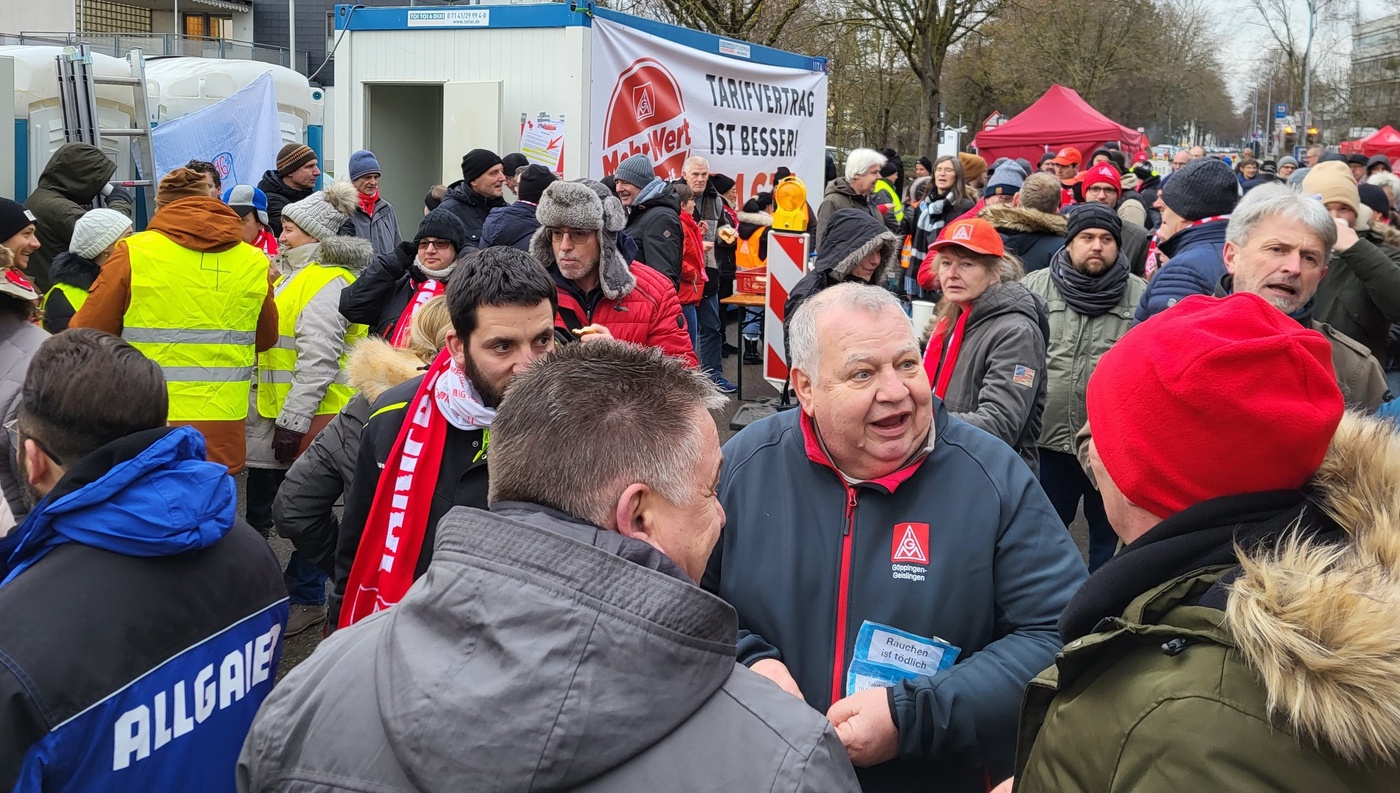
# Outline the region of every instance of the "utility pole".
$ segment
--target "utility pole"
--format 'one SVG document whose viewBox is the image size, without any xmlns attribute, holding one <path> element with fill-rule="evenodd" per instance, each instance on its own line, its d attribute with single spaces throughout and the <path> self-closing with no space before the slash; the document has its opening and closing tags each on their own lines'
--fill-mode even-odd
<svg viewBox="0 0 1400 793">
<path fill-rule="evenodd" d="M 1265 137 L 1264 150 L 1265 156 L 1272 155 L 1274 148 L 1274 143 L 1273 139 L 1275 111 L 1272 99 L 1272 88 L 1274 73 L 1274 64 L 1272 56 L 1267 74 L 1269 83 L 1268 88 L 1266 106 L 1266 119 L 1267 133 Z"/>
<path fill-rule="evenodd" d="M 1304 56 L 1304 77 L 1303 118 L 1304 140 L 1306 140 L 1307 130 L 1312 129 L 1312 121 L 1310 109 L 1310 99 L 1311 65 L 1310 55 L 1314 37 L 1318 4 L 1319 0 L 1306 0 L 1309 14 L 1308 23 L 1308 38 Z M 1318 137 L 1320 143 L 1320 131 Z"/>
</svg>

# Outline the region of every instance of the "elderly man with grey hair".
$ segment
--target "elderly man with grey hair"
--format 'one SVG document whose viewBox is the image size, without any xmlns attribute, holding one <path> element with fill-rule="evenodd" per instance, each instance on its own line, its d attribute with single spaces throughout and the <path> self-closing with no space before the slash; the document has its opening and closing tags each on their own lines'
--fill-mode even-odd
<svg viewBox="0 0 1400 793">
<path fill-rule="evenodd" d="M 950 415 L 932 392 L 913 327 L 894 296 L 879 287 L 844 282 L 813 295 L 791 318 L 788 340 L 793 386 L 801 407 L 753 423 L 726 444 L 719 493 L 728 521 L 702 583 L 736 607 L 740 620 L 738 660 L 829 716 L 856 767 L 865 793 L 924 789 L 933 778 L 942 792 L 985 791 L 987 778 L 1002 779 L 1012 768 L 1017 714 L 1024 686 L 1052 660 L 1060 645 L 1057 623 L 1061 610 L 1087 574 L 1084 563 L 1028 466 L 1006 443 Z"/>
<path fill-rule="evenodd" d="M 1374 413 L 1388 398 L 1383 368 L 1366 346 L 1313 317 L 1314 296 L 1327 273 L 1330 253 L 1338 238 L 1339 228 L 1322 203 L 1279 184 L 1257 186 L 1240 201 L 1230 218 L 1222 254 L 1227 274 L 1222 278 L 1215 295 L 1222 297 L 1239 291 L 1256 294 L 1302 324 L 1321 333 L 1331 345 L 1333 369 L 1348 408 Z"/>
<path fill-rule="evenodd" d="M 816 235 L 813 240 L 814 246 L 819 248 L 831 216 L 839 209 L 852 208 L 866 212 L 882 224 L 884 220 L 875 203 L 871 199 L 880 176 L 880 171 L 887 161 L 884 155 L 872 149 L 858 148 L 848 154 L 845 165 L 845 176 L 833 180 L 826 185 L 822 202 L 817 211 Z"/>
<path fill-rule="evenodd" d="M 515 379 L 492 424 L 490 510 L 455 508 L 440 522 L 430 570 L 396 607 L 340 632 L 272 692 L 244 746 L 237 773 L 238 790 L 407 790 L 740 791 L 856 791 L 858 784 L 833 727 L 820 715 L 734 661 L 737 618 L 732 607 L 696 586 L 726 517 L 716 495 L 722 454 L 711 414 L 724 401 L 704 375 L 655 349 L 615 342 L 568 345 Z"/>
</svg>

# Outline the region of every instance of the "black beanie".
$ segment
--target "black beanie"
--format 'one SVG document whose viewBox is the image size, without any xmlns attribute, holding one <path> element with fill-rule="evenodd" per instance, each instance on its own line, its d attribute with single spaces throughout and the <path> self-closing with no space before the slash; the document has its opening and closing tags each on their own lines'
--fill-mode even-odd
<svg viewBox="0 0 1400 793">
<path fill-rule="evenodd" d="M 448 240 L 452 242 L 458 255 L 462 253 L 466 243 L 467 231 L 462 221 L 451 209 L 437 208 L 428 213 L 421 223 L 413 241 L 416 243 L 427 237 Z"/>
<path fill-rule="evenodd" d="M 37 222 L 34 214 L 23 205 L 10 199 L 0 197 L 0 242 L 7 240 L 17 234 L 28 226 Z"/>
<path fill-rule="evenodd" d="M 1118 245 L 1122 246 L 1122 221 L 1113 209 L 1106 205 L 1095 202 L 1080 204 L 1071 211 L 1067 220 L 1066 242 L 1072 240 L 1081 232 L 1087 229 L 1100 229 L 1109 231 Z"/>
<path fill-rule="evenodd" d="M 1159 196 L 1165 205 L 1184 220 L 1195 221 L 1214 216 L 1231 214 L 1241 194 L 1240 184 L 1233 170 L 1222 161 L 1210 158 L 1200 158 L 1189 162 L 1167 180 L 1159 192 Z"/>
<path fill-rule="evenodd" d="M 933 164 L 930 158 L 926 156 L 919 157 L 917 162 L 922 165 L 927 172 L 931 174 L 933 173 Z"/>
<path fill-rule="evenodd" d="M 493 152 L 485 149 L 475 149 L 465 154 L 462 160 L 463 179 L 468 183 L 472 182 L 495 166 L 503 164 L 502 159 Z"/>
<path fill-rule="evenodd" d="M 545 166 L 538 164 L 530 164 L 521 174 L 517 192 L 518 200 L 538 204 L 545 189 L 558 178 Z"/>
<path fill-rule="evenodd" d="M 715 188 L 718 193 L 722 195 L 733 189 L 735 185 L 735 181 L 731 178 L 723 174 L 710 174 L 709 181 Z"/>
<path fill-rule="evenodd" d="M 1359 198 L 1361 203 L 1383 217 L 1390 213 L 1390 203 L 1383 189 L 1379 186 L 1366 183 L 1362 183 L 1357 186 Z"/>
<path fill-rule="evenodd" d="M 518 172 L 529 164 L 528 160 L 522 153 L 511 153 L 504 156 L 501 161 L 505 175 L 510 178 L 514 178 Z"/>
</svg>

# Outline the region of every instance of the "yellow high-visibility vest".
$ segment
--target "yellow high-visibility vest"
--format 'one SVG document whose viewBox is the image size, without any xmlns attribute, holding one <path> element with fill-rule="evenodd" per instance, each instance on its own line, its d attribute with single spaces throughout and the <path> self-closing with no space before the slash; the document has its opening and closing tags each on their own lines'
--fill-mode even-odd
<svg viewBox="0 0 1400 793">
<path fill-rule="evenodd" d="M 158 232 L 144 231 L 126 238 L 131 270 L 131 299 L 123 320 L 123 338 L 162 367 L 167 384 L 170 421 L 241 420 L 247 418 L 258 318 L 269 288 L 267 258 L 260 250 L 242 242 L 226 251 L 215 253 L 185 249 Z"/>
<path fill-rule="evenodd" d="M 89 294 L 88 290 L 83 289 L 76 286 L 64 283 L 56 283 L 44 296 L 40 305 L 40 311 L 46 311 L 49 300 L 55 291 L 63 292 L 75 313 L 82 308 Z"/>
<path fill-rule="evenodd" d="M 903 204 L 898 194 L 889 182 L 882 178 L 876 182 L 874 192 L 882 194 L 889 200 L 887 202 L 890 206 L 888 212 L 893 214 L 897 222 L 902 223 L 904 214 Z"/>
<path fill-rule="evenodd" d="M 295 341 L 296 322 L 301 313 L 320 290 L 337 278 L 344 278 L 350 284 L 357 279 L 347 268 L 311 263 L 288 279 L 284 275 L 274 286 L 277 291 L 275 299 L 279 317 L 279 336 L 276 346 L 258 354 L 258 413 L 265 418 L 274 419 L 279 416 L 291 389 L 298 356 Z M 368 327 L 363 324 L 351 324 L 347 329 L 339 362 L 341 369 L 316 409 L 315 415 L 335 414 L 345 407 L 356 392 L 344 380 L 349 351 L 354 344 L 368 335 Z"/>
</svg>

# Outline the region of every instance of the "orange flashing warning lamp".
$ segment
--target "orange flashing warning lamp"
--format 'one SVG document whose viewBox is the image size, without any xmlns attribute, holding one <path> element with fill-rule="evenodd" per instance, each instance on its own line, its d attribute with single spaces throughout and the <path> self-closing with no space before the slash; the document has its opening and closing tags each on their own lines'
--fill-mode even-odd
<svg viewBox="0 0 1400 793">
<path fill-rule="evenodd" d="M 775 207 L 773 214 L 773 230 L 797 232 L 806 232 L 810 222 L 806 202 L 807 191 L 803 182 L 797 176 L 787 176 L 778 183 L 773 192 Z"/>
</svg>

